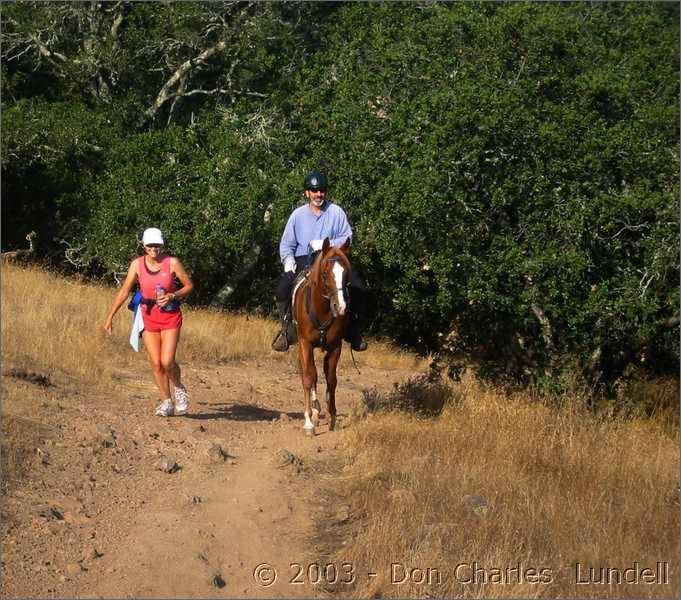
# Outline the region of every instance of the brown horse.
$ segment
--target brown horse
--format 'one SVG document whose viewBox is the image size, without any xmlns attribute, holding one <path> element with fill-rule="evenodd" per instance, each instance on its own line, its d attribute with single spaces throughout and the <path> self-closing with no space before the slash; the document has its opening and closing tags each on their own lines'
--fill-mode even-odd
<svg viewBox="0 0 681 600">
<path fill-rule="evenodd" d="M 347 255 L 350 243 L 349 238 L 341 248 L 331 247 L 327 237 L 323 242 L 322 248 L 315 260 L 305 281 L 299 287 L 294 299 L 293 316 L 296 327 L 299 349 L 299 355 L 304 395 L 305 433 L 310 436 L 314 435 L 321 410 L 317 396 L 317 371 L 314 359 L 314 348 L 321 348 L 324 353 L 324 371 L 326 383 L 326 400 L 330 431 L 335 430 L 336 418 L 335 393 L 337 382 L 336 371 L 342 348 L 342 342 L 348 318 L 347 285 L 351 264 Z"/>
</svg>

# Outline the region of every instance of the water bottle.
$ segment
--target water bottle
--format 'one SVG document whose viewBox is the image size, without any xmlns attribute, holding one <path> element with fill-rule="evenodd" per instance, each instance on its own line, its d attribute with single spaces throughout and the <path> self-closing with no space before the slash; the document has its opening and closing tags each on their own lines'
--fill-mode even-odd
<svg viewBox="0 0 681 600">
<path fill-rule="evenodd" d="M 165 292 L 164 288 L 159 284 L 157 284 L 159 283 L 155 284 L 155 291 L 157 300 L 157 302 L 159 297 L 163 295 Z M 160 306 L 160 310 L 163 310 L 162 306 L 161 308 Z"/>
<path fill-rule="evenodd" d="M 172 300 L 164 306 L 160 307 L 160 311 L 165 312 L 174 312 L 178 309 L 178 304 L 176 300 Z M 156 295 L 157 299 L 165 293 L 165 289 L 159 284 L 155 284 Z"/>
</svg>

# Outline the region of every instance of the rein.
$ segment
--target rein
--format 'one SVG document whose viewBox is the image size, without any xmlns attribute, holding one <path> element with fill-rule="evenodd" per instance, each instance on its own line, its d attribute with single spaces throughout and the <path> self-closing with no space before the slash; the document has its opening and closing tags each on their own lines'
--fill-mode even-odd
<svg viewBox="0 0 681 600">
<path fill-rule="evenodd" d="M 311 300 L 311 285 L 308 285 L 305 291 L 305 303 L 307 315 L 315 329 L 319 330 L 320 334 L 320 344 L 322 349 L 326 351 L 326 331 L 335 321 L 336 317 L 333 315 L 323 323 L 320 323 L 312 311 Z"/>
</svg>

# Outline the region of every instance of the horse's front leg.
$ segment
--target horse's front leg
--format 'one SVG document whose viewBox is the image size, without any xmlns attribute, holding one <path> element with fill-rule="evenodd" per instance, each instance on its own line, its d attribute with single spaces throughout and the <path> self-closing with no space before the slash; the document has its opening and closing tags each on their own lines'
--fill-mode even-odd
<svg viewBox="0 0 681 600">
<path fill-rule="evenodd" d="M 312 405 L 311 396 L 313 392 L 316 399 L 316 390 L 317 374 L 315 365 L 312 345 L 307 341 L 299 338 L 299 352 L 301 372 L 304 395 L 304 411 L 305 423 L 304 427 L 306 435 L 313 436 L 315 424 L 312 419 Z"/>
<path fill-rule="evenodd" d="M 317 387 L 315 383 L 311 389 L 311 417 L 312 423 L 315 428 L 318 426 L 321 408 L 318 398 L 317 391 Z M 315 372 L 316 374 L 316 367 Z"/>
<path fill-rule="evenodd" d="M 336 347 L 328 351 L 324 358 L 324 370 L 326 382 L 326 399 L 327 409 L 329 416 L 329 431 L 334 431 L 336 424 L 336 414 L 335 395 L 337 383 L 337 365 L 341 354 L 342 346 L 342 341 Z"/>
</svg>

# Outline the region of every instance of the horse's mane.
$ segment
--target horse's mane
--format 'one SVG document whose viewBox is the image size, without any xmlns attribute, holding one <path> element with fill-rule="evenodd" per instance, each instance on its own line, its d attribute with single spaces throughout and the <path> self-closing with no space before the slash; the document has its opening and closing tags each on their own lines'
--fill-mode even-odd
<svg viewBox="0 0 681 600">
<path fill-rule="evenodd" d="M 338 256 L 345 269 L 349 272 L 351 269 L 351 264 L 346 254 L 339 248 L 331 246 L 325 254 L 319 252 L 310 270 L 310 280 L 316 284 L 319 280 L 320 276 L 321 263 L 325 259 L 331 258 L 335 256 Z"/>
</svg>

